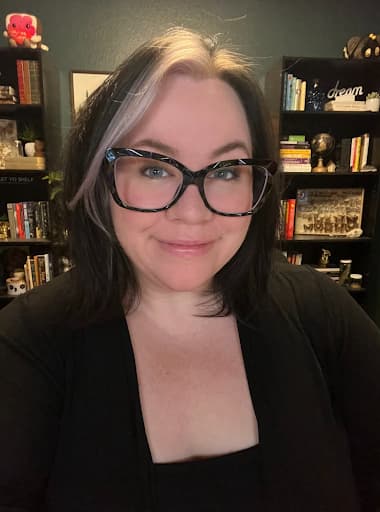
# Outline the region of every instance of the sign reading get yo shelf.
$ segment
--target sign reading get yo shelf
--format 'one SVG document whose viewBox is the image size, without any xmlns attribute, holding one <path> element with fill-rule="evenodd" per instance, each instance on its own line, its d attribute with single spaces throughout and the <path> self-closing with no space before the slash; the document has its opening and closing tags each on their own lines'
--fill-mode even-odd
<svg viewBox="0 0 380 512">
<path fill-rule="evenodd" d="M 363 86 L 361 85 L 357 85 L 352 87 L 344 88 L 345 87 L 339 88 L 340 83 L 339 79 L 333 88 L 330 89 L 327 93 L 327 98 L 332 99 L 336 99 L 336 97 L 347 96 L 360 96 L 364 95 Z"/>
</svg>

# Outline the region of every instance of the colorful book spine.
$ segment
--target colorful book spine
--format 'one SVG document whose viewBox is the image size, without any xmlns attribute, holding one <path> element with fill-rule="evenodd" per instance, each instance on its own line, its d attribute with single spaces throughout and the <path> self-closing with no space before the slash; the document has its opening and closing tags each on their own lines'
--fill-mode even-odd
<svg viewBox="0 0 380 512">
<path fill-rule="evenodd" d="M 10 229 L 10 233 L 11 239 L 17 239 L 16 216 L 14 203 L 7 203 L 7 212 L 9 225 Z"/>
<path fill-rule="evenodd" d="M 300 96 L 299 109 L 300 111 L 304 111 L 305 110 L 306 94 L 307 83 L 306 81 L 302 81 L 301 86 L 301 92 Z"/>
<path fill-rule="evenodd" d="M 354 158 L 353 167 L 352 171 L 354 172 L 358 172 L 360 169 L 359 170 L 360 159 L 361 145 L 362 141 L 361 136 L 357 136 L 359 137 L 356 137 L 356 144 Z"/>
<path fill-rule="evenodd" d="M 361 152 L 360 159 L 359 170 L 361 170 L 367 165 L 368 159 L 368 155 L 369 147 L 370 137 L 369 133 L 366 133 L 362 135 L 361 140 Z"/>
<path fill-rule="evenodd" d="M 19 100 L 20 104 L 25 104 L 27 103 L 25 95 L 24 78 L 23 73 L 23 69 L 22 60 L 16 60 L 17 78 L 18 84 L 18 88 Z"/>
<path fill-rule="evenodd" d="M 290 110 L 291 101 L 292 87 L 292 83 L 293 75 L 290 73 L 289 72 L 287 76 L 288 82 L 287 80 L 286 99 L 286 110 Z"/>
<path fill-rule="evenodd" d="M 21 239 L 25 239 L 24 219 L 22 203 L 15 203 L 16 212 L 17 232 L 17 237 Z"/>
<path fill-rule="evenodd" d="M 31 104 L 41 104 L 42 100 L 41 95 L 41 89 L 40 68 L 40 64 L 37 60 L 28 61 L 29 65 L 30 86 Z"/>
<path fill-rule="evenodd" d="M 287 207 L 288 209 L 287 220 L 285 238 L 289 240 L 293 238 L 294 234 L 295 211 L 296 207 L 296 199 L 288 199 L 288 203 Z"/>
</svg>

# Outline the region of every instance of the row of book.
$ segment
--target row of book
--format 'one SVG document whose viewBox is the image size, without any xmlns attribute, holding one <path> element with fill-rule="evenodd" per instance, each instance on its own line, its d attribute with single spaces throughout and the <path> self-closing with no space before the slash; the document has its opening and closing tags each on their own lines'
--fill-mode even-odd
<svg viewBox="0 0 380 512">
<path fill-rule="evenodd" d="M 301 265 L 302 263 L 303 254 L 298 252 L 288 251 L 282 251 L 283 255 L 284 255 L 288 262 L 288 263 L 296 265 Z"/>
<path fill-rule="evenodd" d="M 305 111 L 306 92 L 307 82 L 290 73 L 286 72 L 283 75 L 283 91 L 282 110 L 300 111 Z"/>
<path fill-rule="evenodd" d="M 28 255 L 24 267 L 25 279 L 27 290 L 29 290 L 46 283 L 50 281 L 52 277 L 51 262 L 50 254 L 47 253 L 31 256 Z"/>
<path fill-rule="evenodd" d="M 295 198 L 281 200 L 280 215 L 279 230 L 278 237 L 281 239 L 292 239 L 294 235 L 295 218 L 296 202 Z"/>
<path fill-rule="evenodd" d="M 291 137 L 289 139 L 280 141 L 280 169 L 284 172 L 311 172 L 311 150 L 309 142 L 306 141 L 304 136 L 300 136 L 299 141 Z"/>
<path fill-rule="evenodd" d="M 11 239 L 48 239 L 49 237 L 50 226 L 48 201 L 27 201 L 29 202 L 7 203 L 7 210 Z"/>
<path fill-rule="evenodd" d="M 353 172 L 358 172 L 364 169 L 367 164 L 370 139 L 369 133 L 363 133 L 365 134 L 350 138 L 343 138 L 341 141 L 341 147 L 340 166 L 343 168 L 349 169 Z"/>
<path fill-rule="evenodd" d="M 41 90 L 40 67 L 39 61 L 33 60 L 23 60 L 19 59 L 16 62 L 17 72 L 19 99 L 20 104 L 41 104 L 42 100 Z"/>
</svg>

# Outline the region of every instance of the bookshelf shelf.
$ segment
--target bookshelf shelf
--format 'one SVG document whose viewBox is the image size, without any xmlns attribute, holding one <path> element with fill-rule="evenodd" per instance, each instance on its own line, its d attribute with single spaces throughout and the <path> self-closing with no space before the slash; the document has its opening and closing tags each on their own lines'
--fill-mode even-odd
<svg viewBox="0 0 380 512">
<path fill-rule="evenodd" d="M 279 231 L 282 235 L 278 241 L 278 246 L 287 256 L 290 263 L 316 265 L 320 260 L 323 248 L 331 252 L 330 263 L 339 267 L 339 259 L 352 259 L 352 272 L 364 275 L 362 289 L 348 290 L 372 317 L 380 322 L 380 293 L 380 269 L 378 265 L 380 252 L 380 112 L 362 111 L 305 111 L 307 95 L 315 78 L 322 96 L 328 102 L 343 94 L 355 91 L 356 100 L 364 101 L 368 92 L 380 90 L 380 63 L 375 61 L 329 58 L 285 56 L 273 65 L 266 75 L 265 92 L 277 140 L 288 141 L 280 145 L 282 164 L 292 171 L 298 165 L 316 167 L 318 158 L 313 152 L 311 142 L 316 134 L 327 133 L 334 138 L 335 148 L 323 162 L 324 167 L 334 161 L 338 172 L 281 172 L 280 177 L 283 214 Z M 289 227 L 292 220 L 295 226 L 297 217 L 297 199 L 299 208 L 297 232 L 302 232 L 303 222 L 309 231 L 329 231 L 341 226 L 359 222 L 364 235 L 359 238 L 335 237 L 315 235 L 292 235 L 293 231 Z M 343 213 L 341 204 L 349 204 L 346 200 L 340 199 L 343 203 L 334 202 L 335 189 L 363 189 L 362 201 L 355 203 L 355 209 L 351 209 L 354 199 Z M 305 200 L 309 195 L 308 190 L 321 189 L 320 196 L 327 197 L 330 193 L 330 207 L 315 206 L 312 200 L 305 210 Z M 378 170 L 374 172 L 352 172 L 351 166 L 359 169 L 366 164 Z M 288 139 L 290 135 L 303 137 L 304 143 L 297 144 Z M 310 197 L 319 197 L 317 193 L 310 193 Z M 345 195 L 341 192 L 335 195 L 341 197 Z M 356 196 L 353 190 L 351 197 Z"/>
<path fill-rule="evenodd" d="M 1 187 L 2 183 L 8 181 L 4 178 L 7 177 L 21 176 L 20 177 L 31 175 L 38 176 L 42 176 L 47 175 L 47 171 L 46 170 L 36 169 L 1 169 L 0 172 L 0 185 Z"/>
<path fill-rule="evenodd" d="M 380 117 L 380 112 L 362 111 L 323 111 L 317 112 L 299 111 L 285 110 L 281 110 L 281 115 L 289 116 L 302 117 L 345 117 L 349 116 L 360 117 L 376 118 Z"/>
<path fill-rule="evenodd" d="M 45 239 L 8 239 L 6 240 L 0 240 L 0 246 L 47 246 L 52 244 L 51 240 Z"/>
<path fill-rule="evenodd" d="M 372 241 L 372 237 L 363 236 L 358 238 L 336 237 L 331 237 L 311 235 L 296 235 L 290 239 L 282 239 L 279 241 L 283 244 L 311 243 L 318 244 L 322 243 L 325 244 L 348 244 L 346 243 L 355 244 L 367 244 Z"/>
<path fill-rule="evenodd" d="M 1 115 L 12 114 L 27 113 L 31 113 L 36 112 L 42 109 L 44 107 L 40 104 L 1 104 L 0 102 L 0 113 Z"/>
</svg>

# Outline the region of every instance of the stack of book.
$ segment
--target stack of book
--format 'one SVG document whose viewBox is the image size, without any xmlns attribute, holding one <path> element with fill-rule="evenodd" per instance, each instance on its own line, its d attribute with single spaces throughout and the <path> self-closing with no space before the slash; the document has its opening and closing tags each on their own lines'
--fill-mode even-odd
<svg viewBox="0 0 380 512">
<path fill-rule="evenodd" d="M 40 67 L 39 61 L 31 60 L 16 60 L 19 96 L 20 104 L 41 104 L 42 100 L 41 90 Z"/>
<path fill-rule="evenodd" d="M 50 255 L 48 253 L 31 256 L 28 255 L 26 262 L 24 266 L 25 280 L 28 291 L 29 290 L 46 283 L 50 281 L 52 276 L 51 267 L 51 262 Z"/>
<path fill-rule="evenodd" d="M 285 72 L 283 75 L 283 95 L 282 106 L 283 110 L 300 111 L 305 111 L 306 90 L 307 82 L 290 73 Z"/>
<path fill-rule="evenodd" d="M 11 239 L 48 239 L 50 228 L 48 201 L 30 202 L 7 203 L 7 210 Z"/>
<path fill-rule="evenodd" d="M 324 108 L 325 111 L 367 111 L 368 109 L 365 101 L 356 101 L 354 95 L 344 95 L 342 96 L 337 96 L 335 99 L 325 103 Z"/>
<path fill-rule="evenodd" d="M 311 165 L 310 161 L 311 157 L 311 151 L 310 144 L 304 140 L 282 140 L 280 143 L 280 169 L 284 172 L 311 172 Z"/>
<path fill-rule="evenodd" d="M 8 85 L 0 85 L 0 104 L 16 104 L 19 102 L 18 101 L 15 90 L 12 86 Z"/>
</svg>

